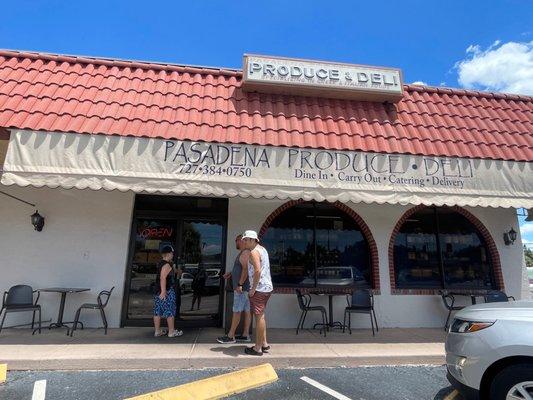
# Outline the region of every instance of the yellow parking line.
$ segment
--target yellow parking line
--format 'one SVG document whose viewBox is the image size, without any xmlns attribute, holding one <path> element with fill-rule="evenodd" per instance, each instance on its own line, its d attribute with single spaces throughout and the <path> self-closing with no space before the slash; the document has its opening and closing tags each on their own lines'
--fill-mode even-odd
<svg viewBox="0 0 533 400">
<path fill-rule="evenodd" d="M 458 399 L 459 393 L 457 390 L 454 390 L 446 396 L 443 400 L 453 400 Z"/>
<path fill-rule="evenodd" d="M 279 379 L 271 364 L 267 363 L 253 367 L 192 382 L 178 386 L 134 397 L 126 400 L 212 400 L 225 397 L 274 382 Z"/>
<path fill-rule="evenodd" d="M 7 364 L 0 364 L 0 384 L 5 383 L 7 378 Z"/>
</svg>

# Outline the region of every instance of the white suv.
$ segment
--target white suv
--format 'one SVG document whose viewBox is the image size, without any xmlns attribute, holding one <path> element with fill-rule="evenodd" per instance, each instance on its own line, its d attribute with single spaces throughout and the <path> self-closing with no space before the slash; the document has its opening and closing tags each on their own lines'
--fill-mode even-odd
<svg viewBox="0 0 533 400">
<path fill-rule="evenodd" d="M 510 301 L 512 302 L 486 303 L 467 307 L 457 313 L 450 327 L 446 340 L 446 358 L 449 382 L 467 399 L 514 400 L 524 399 L 533 400 L 533 301 Z"/>
</svg>

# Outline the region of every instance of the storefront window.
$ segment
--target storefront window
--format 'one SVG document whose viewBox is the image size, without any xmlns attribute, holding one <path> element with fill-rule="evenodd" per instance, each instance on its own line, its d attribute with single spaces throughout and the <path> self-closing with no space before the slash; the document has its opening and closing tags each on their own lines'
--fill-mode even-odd
<svg viewBox="0 0 533 400">
<path fill-rule="evenodd" d="M 263 244 L 269 252 L 273 280 L 275 285 L 288 286 L 350 286 L 371 287 L 371 277 L 368 245 L 357 223 L 349 216 L 331 204 L 308 202 L 293 207 L 280 214 L 270 225 L 263 237 Z"/>
<path fill-rule="evenodd" d="M 410 216 L 402 226 L 395 240 L 394 249 L 396 288 L 455 288 L 484 289 L 493 288 L 494 284 L 491 264 L 487 249 L 482 237 L 473 224 L 465 217 L 452 209 L 444 207 L 428 207 Z"/>
</svg>

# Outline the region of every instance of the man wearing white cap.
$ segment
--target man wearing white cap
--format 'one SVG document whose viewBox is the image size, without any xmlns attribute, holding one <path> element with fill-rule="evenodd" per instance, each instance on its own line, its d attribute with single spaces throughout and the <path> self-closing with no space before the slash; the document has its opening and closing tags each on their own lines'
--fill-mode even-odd
<svg viewBox="0 0 533 400">
<path fill-rule="evenodd" d="M 271 347 L 267 345 L 266 338 L 266 324 L 264 312 L 273 288 L 270 270 L 269 258 L 267 250 L 259 244 L 259 239 L 257 233 L 251 230 L 246 230 L 242 236 L 245 247 L 250 250 L 250 254 L 248 264 L 248 275 L 250 282 L 250 287 L 249 294 L 251 311 L 255 315 L 256 325 L 256 345 L 245 349 L 245 353 L 251 355 L 260 356 Z"/>
</svg>

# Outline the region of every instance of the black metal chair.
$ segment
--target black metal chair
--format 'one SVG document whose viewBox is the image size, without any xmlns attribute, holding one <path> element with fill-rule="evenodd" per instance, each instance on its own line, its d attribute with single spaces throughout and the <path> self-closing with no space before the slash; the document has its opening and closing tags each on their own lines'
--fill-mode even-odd
<svg viewBox="0 0 533 400">
<path fill-rule="evenodd" d="M 81 305 L 76 312 L 72 328 L 70 330 L 70 335 L 72 338 L 73 333 L 76 329 L 78 324 L 80 324 L 79 319 L 82 308 L 83 309 L 99 310 L 101 315 L 102 321 L 104 325 L 104 334 L 107 334 L 107 329 L 108 325 L 104 310 L 107 305 L 111 295 L 115 287 L 113 287 L 109 290 L 103 290 L 98 294 L 97 299 L 97 303 L 86 303 Z M 67 331 L 67 335 L 69 335 L 69 331 Z M 83 330 L 83 324 L 82 327 Z"/>
<path fill-rule="evenodd" d="M 32 327 L 32 336 L 35 332 L 34 327 L 35 317 L 35 313 L 38 312 L 38 330 L 41 334 L 41 307 L 38 303 L 40 292 L 31 288 L 33 287 L 26 285 L 17 285 L 10 288 L 8 292 L 4 292 L 2 306 L 0 310 L 0 315 L 4 312 L 3 318 L 0 323 L 0 332 L 1 332 L 7 313 L 29 311 L 33 311 L 32 322 L 31 329 Z M 33 298 L 35 293 L 38 293 L 34 302 Z"/>
<path fill-rule="evenodd" d="M 453 294 L 446 292 L 441 292 L 441 297 L 444 305 L 448 311 L 448 313 L 444 328 L 445 332 L 448 329 L 449 323 L 450 318 L 453 311 L 458 311 L 462 309 L 467 306 L 456 306 L 455 303 L 455 297 Z"/>
<path fill-rule="evenodd" d="M 348 316 L 348 329 L 350 334 L 352 333 L 351 326 L 351 314 L 354 313 L 369 314 L 370 316 L 373 336 L 375 336 L 374 323 L 379 333 L 379 329 L 374 309 L 374 299 L 372 291 L 368 289 L 360 289 L 354 291 L 351 296 L 349 295 L 346 296 L 348 306 L 345 308 L 343 326 L 343 333 L 345 332 L 346 326 L 346 319 Z"/>
<path fill-rule="evenodd" d="M 512 296 L 507 296 L 504 292 L 495 290 L 493 291 L 489 291 L 484 297 L 484 299 L 485 303 L 502 302 L 508 302 L 510 298 L 511 299 L 515 302 L 515 298 Z"/>
<path fill-rule="evenodd" d="M 321 312 L 322 316 L 322 327 L 320 330 L 320 332 L 324 331 L 324 336 L 326 336 L 327 324 L 327 315 L 325 307 L 321 306 L 311 306 L 311 296 L 308 294 L 304 294 L 298 289 L 296 289 L 296 293 L 299 307 L 301 311 L 300 318 L 296 330 L 296 334 L 298 334 L 300 329 L 303 329 L 305 321 L 306 316 L 309 311 L 317 311 Z"/>
</svg>

